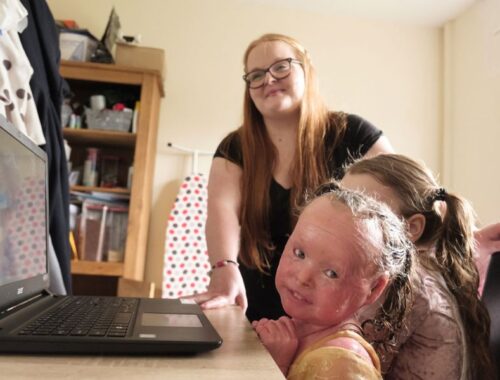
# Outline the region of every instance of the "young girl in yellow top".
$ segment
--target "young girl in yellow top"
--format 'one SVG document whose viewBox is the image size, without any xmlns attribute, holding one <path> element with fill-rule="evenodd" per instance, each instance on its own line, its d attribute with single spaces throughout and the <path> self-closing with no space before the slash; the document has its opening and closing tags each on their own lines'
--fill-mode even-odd
<svg viewBox="0 0 500 380">
<path fill-rule="evenodd" d="M 398 329 L 406 311 L 406 303 L 410 300 L 411 291 L 408 279 L 411 271 L 413 248 L 406 236 L 404 226 L 387 207 L 356 192 L 335 189 L 335 184 L 327 184 L 320 188 L 317 197 L 305 207 L 286 246 L 279 264 L 276 276 L 276 285 L 285 311 L 291 317 L 282 317 L 277 320 L 262 319 L 253 322 L 254 328 L 282 371 L 290 380 L 309 379 L 381 379 L 379 359 L 372 348 L 361 336 L 361 330 L 356 320 L 356 313 L 361 307 L 374 303 L 384 291 L 391 296 L 391 301 L 384 305 L 384 312 L 374 318 L 373 326 L 383 325 L 394 329 Z"/>
</svg>

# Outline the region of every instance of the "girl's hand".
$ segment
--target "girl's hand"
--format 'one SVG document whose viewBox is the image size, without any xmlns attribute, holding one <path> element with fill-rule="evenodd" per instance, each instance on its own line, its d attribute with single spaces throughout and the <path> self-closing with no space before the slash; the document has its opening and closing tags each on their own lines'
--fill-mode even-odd
<svg viewBox="0 0 500 380">
<path fill-rule="evenodd" d="M 203 309 L 213 309 L 235 304 L 241 307 L 245 313 L 247 306 L 247 300 L 245 288 L 239 269 L 236 265 L 226 265 L 226 266 L 214 269 L 211 275 L 210 283 L 206 292 L 183 298 L 195 300 Z"/>
<path fill-rule="evenodd" d="M 280 368 L 283 374 L 286 376 L 289 368 L 295 356 L 298 346 L 299 341 L 296 332 L 294 322 L 288 317 L 283 316 L 277 320 L 269 320 L 265 318 L 252 322 L 252 327 L 254 328 L 262 342 Z"/>
<path fill-rule="evenodd" d="M 486 277 L 488 267 L 492 254 L 500 251 L 500 223 L 493 223 L 474 232 L 474 237 L 476 245 L 475 253 L 476 255 L 476 265 L 477 265 L 480 277 L 480 284 L 479 291 L 481 295 Z"/>
</svg>

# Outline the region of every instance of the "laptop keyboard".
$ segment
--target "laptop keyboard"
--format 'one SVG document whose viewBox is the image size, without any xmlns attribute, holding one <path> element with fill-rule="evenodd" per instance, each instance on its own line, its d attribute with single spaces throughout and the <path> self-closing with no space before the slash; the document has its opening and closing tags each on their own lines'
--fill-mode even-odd
<svg viewBox="0 0 500 380">
<path fill-rule="evenodd" d="M 18 335 L 87 336 L 96 337 L 126 337 L 132 319 L 138 306 L 138 299 L 132 298 L 75 296 L 73 297 L 68 297 L 56 307 L 30 323 L 19 331 Z"/>
</svg>

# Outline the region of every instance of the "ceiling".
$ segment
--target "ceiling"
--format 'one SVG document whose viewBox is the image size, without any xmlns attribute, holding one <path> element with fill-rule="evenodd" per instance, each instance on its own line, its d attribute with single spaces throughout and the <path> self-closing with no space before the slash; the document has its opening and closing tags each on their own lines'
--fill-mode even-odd
<svg viewBox="0 0 500 380">
<path fill-rule="evenodd" d="M 482 0 L 243 0 L 249 2 L 255 2 L 268 5 L 273 5 L 285 8 L 290 8 L 308 11 L 325 13 L 329 12 L 333 14 L 371 19 L 399 22 L 416 25 L 431 26 L 438 27 L 453 19 L 459 15 L 473 4 Z"/>
</svg>

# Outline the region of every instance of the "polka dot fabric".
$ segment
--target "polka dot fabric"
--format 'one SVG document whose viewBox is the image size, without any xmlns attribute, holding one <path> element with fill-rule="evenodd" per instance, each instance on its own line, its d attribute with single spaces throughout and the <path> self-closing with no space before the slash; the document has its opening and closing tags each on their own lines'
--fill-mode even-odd
<svg viewBox="0 0 500 380">
<path fill-rule="evenodd" d="M 205 227 L 207 212 L 207 179 L 202 174 L 197 174 L 186 177 L 181 186 L 168 220 L 164 259 L 162 298 L 176 298 L 206 291 L 209 281 L 208 273 L 210 268 L 208 259 L 205 235 Z"/>
<path fill-rule="evenodd" d="M 30 138 L 38 145 L 46 144 L 37 109 L 37 106 L 31 93 L 30 82 L 33 73 L 33 69 L 21 43 L 19 35 L 26 27 L 28 23 L 28 13 L 20 1 L 1 1 L 1 13 L 0 18 L 2 23 L 0 37 L 0 114 Z"/>
</svg>

